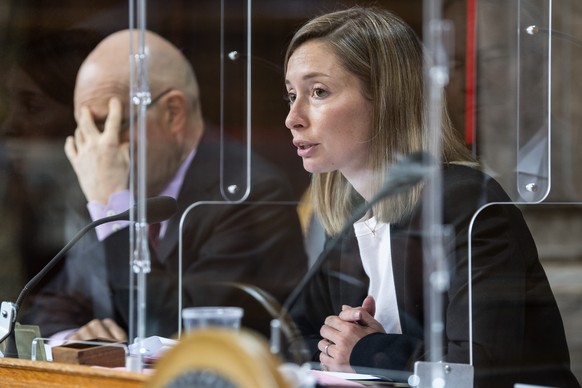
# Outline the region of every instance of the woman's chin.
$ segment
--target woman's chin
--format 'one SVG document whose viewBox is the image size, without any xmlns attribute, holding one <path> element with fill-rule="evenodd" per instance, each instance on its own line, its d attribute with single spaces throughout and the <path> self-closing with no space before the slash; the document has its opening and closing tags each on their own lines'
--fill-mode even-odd
<svg viewBox="0 0 582 388">
<path fill-rule="evenodd" d="M 304 160 L 303 166 L 306 171 L 310 173 L 321 173 L 328 172 L 328 170 L 320 168 L 317 167 L 312 164 L 307 163 L 306 164 Z"/>
</svg>

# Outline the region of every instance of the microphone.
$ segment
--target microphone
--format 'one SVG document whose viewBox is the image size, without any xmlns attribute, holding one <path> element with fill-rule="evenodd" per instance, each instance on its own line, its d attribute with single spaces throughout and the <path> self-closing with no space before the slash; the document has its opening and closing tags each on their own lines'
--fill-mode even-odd
<svg viewBox="0 0 582 388">
<path fill-rule="evenodd" d="M 389 169 L 386 175 L 384 184 L 372 200 L 359 206 L 337 234 L 330 241 L 289 296 L 288 296 L 283 305 L 283 311 L 289 312 L 296 302 L 298 297 L 325 262 L 331 250 L 337 245 L 349 228 L 353 227 L 353 224 L 360 219 L 377 203 L 386 198 L 408 190 L 426 178 L 428 175 L 436 170 L 436 166 L 432 163 L 432 159 L 426 152 L 418 151 L 398 159 Z"/>
<path fill-rule="evenodd" d="M 82 237 L 90 230 L 105 223 L 117 221 L 130 221 L 130 208 L 124 212 L 112 216 L 101 218 L 90 223 L 82 229 L 50 260 L 40 272 L 39 272 L 24 286 L 15 303 L 3 301 L 0 308 L 0 344 L 12 333 L 17 314 L 22 302 L 32 288 L 34 288 L 42 279 L 62 258 L 78 240 Z M 157 223 L 168 219 L 174 215 L 178 209 L 176 200 L 174 198 L 165 196 L 160 196 L 146 199 L 146 215 L 148 223 Z M 137 205 L 133 207 L 136 209 Z"/>
</svg>

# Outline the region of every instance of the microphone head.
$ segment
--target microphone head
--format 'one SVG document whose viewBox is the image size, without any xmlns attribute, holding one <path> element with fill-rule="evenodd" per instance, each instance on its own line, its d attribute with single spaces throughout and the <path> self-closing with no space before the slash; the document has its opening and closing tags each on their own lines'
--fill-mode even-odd
<svg viewBox="0 0 582 388">
<path fill-rule="evenodd" d="M 151 224 L 152 223 L 156 223 L 164 221 L 168 219 L 177 213 L 178 209 L 177 202 L 174 198 L 167 196 L 159 196 L 157 197 L 148 198 L 146 202 L 146 206 L 147 222 Z"/>
</svg>

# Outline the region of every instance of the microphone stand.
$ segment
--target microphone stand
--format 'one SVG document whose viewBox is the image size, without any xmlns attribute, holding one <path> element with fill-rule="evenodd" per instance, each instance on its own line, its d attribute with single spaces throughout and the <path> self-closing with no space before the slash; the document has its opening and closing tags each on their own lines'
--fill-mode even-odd
<svg viewBox="0 0 582 388">
<path fill-rule="evenodd" d="M 124 212 L 114 215 L 96 220 L 88 224 L 83 228 L 57 253 L 54 258 L 24 286 L 15 303 L 3 301 L 0 307 L 0 344 L 9 338 L 7 343 L 5 356 L 11 356 L 16 355 L 15 351 L 14 328 L 17 315 L 23 300 L 28 295 L 29 291 L 37 285 L 46 275 L 64 256 L 78 240 L 90 230 L 100 225 L 111 222 L 120 221 L 129 221 L 130 215 L 130 208 Z M 174 198 L 162 197 L 149 198 L 145 204 L 147 209 L 148 217 L 150 222 L 159 222 L 169 218 L 177 212 L 177 204 Z"/>
<path fill-rule="evenodd" d="M 87 225 L 76 234 L 73 239 L 68 242 L 47 265 L 30 280 L 22 289 L 15 303 L 3 301 L 0 308 L 0 344 L 8 338 L 5 356 L 10 357 L 16 355 L 15 350 L 14 327 L 17 315 L 23 300 L 27 296 L 31 289 L 35 287 L 49 271 L 53 269 L 54 267 L 78 240 L 86 234 L 90 230 L 102 224 L 115 221 L 126 220 L 130 212 L 128 211 L 111 216 L 99 219 Z"/>
</svg>

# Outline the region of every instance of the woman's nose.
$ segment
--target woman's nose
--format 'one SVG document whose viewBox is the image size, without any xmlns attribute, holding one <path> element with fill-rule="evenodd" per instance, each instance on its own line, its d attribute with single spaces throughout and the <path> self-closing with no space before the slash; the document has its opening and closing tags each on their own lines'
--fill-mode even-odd
<svg viewBox="0 0 582 388">
<path fill-rule="evenodd" d="M 288 129 L 296 129 L 301 128 L 305 126 L 305 120 L 304 115 L 300 113 L 299 105 L 295 101 L 290 107 L 290 109 L 285 121 L 285 124 Z"/>
</svg>

